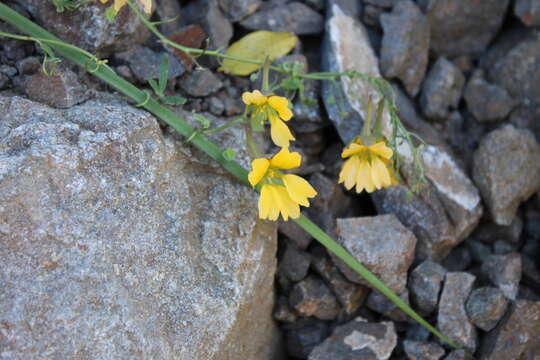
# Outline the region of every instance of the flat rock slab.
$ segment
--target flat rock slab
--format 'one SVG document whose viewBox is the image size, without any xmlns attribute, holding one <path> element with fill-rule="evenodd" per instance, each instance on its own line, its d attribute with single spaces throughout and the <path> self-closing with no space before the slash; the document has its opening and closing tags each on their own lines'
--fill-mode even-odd
<svg viewBox="0 0 540 360">
<path fill-rule="evenodd" d="M 250 189 L 216 171 L 207 157 L 163 134 L 155 118 L 143 111 L 114 100 L 93 100 L 66 110 L 58 110 L 17 97 L 0 97 L 0 306 L 0 358 L 41 359 L 91 358 L 100 359 L 152 358 L 157 359 L 271 359 L 275 330 L 271 317 L 275 268 L 276 224 L 258 220 L 255 195 Z"/>
</svg>

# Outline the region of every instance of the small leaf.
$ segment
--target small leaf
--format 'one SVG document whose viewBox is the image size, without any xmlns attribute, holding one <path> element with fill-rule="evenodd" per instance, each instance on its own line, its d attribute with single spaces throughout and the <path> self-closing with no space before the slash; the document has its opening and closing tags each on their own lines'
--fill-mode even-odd
<svg viewBox="0 0 540 360">
<path fill-rule="evenodd" d="M 154 79 L 148 79 L 148 82 L 151 87 L 156 95 L 161 96 L 159 97 L 163 96 L 163 93 L 161 93 L 159 87 L 157 83 Z"/>
<path fill-rule="evenodd" d="M 115 10 L 113 5 L 109 6 L 105 12 L 106 19 L 110 22 L 113 22 L 117 14 L 117 13 Z"/>
<path fill-rule="evenodd" d="M 264 120 L 262 115 L 260 115 L 256 117 L 250 119 L 250 125 L 253 131 L 257 132 L 261 132 L 264 131 Z"/>
<path fill-rule="evenodd" d="M 245 36 L 231 45 L 226 51 L 226 55 L 242 58 L 257 60 L 264 60 L 267 56 L 270 61 L 274 60 L 289 53 L 295 46 L 297 42 L 296 36 L 291 33 L 281 33 L 266 31 L 256 31 Z M 260 69 L 262 65 L 243 62 L 226 59 L 223 62 L 223 66 L 218 70 L 236 75 L 246 76 Z"/>
<path fill-rule="evenodd" d="M 255 72 L 250 75 L 250 80 L 251 82 L 255 82 L 258 78 L 259 77 L 259 73 L 257 72 Z"/>
<path fill-rule="evenodd" d="M 163 94 L 166 88 L 168 78 L 169 70 L 169 59 L 167 54 L 164 54 L 162 57 L 159 70 L 159 89 L 161 94 Z"/>
<path fill-rule="evenodd" d="M 236 155 L 235 151 L 229 148 L 226 149 L 226 150 L 222 152 L 222 154 L 225 160 L 230 161 L 234 160 Z"/>
<path fill-rule="evenodd" d="M 163 99 L 166 104 L 171 105 L 178 105 L 185 104 L 187 100 L 186 98 L 175 96 L 164 96 Z"/>
<path fill-rule="evenodd" d="M 194 114 L 193 116 L 195 120 L 199 121 L 204 129 L 208 129 L 210 126 L 210 121 L 206 118 L 203 116 L 199 114 Z"/>
</svg>

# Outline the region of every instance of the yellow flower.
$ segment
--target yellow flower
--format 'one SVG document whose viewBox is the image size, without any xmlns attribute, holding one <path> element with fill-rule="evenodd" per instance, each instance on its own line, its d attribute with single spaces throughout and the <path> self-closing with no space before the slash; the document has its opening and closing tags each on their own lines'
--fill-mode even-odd
<svg viewBox="0 0 540 360">
<path fill-rule="evenodd" d="M 341 156 L 344 158 L 350 157 L 345 162 L 339 175 L 339 183 L 344 183 L 344 186 L 349 190 L 356 185 L 356 192 L 361 193 L 364 189 L 370 193 L 377 189 L 379 189 L 397 184 L 397 181 L 391 165 L 391 159 L 393 152 L 386 144 L 384 139 L 369 146 L 363 145 L 362 141 L 358 136 L 351 144 L 344 149 Z"/>
<path fill-rule="evenodd" d="M 278 96 L 264 96 L 259 90 L 255 90 L 252 92 L 243 92 L 242 99 L 246 105 L 251 106 L 252 114 L 253 118 L 260 116 L 269 120 L 271 127 L 271 136 L 272 140 L 277 146 L 284 147 L 289 147 L 289 142 L 295 139 L 288 127 L 283 121 L 287 121 L 291 119 L 293 115 L 292 111 L 288 108 L 288 102 L 287 98 Z"/>
<path fill-rule="evenodd" d="M 309 203 L 308 198 L 314 197 L 317 193 L 309 183 L 305 179 L 293 174 L 285 174 L 280 170 L 288 170 L 299 167 L 301 163 L 301 157 L 299 153 L 295 152 L 289 152 L 288 148 L 282 148 L 277 154 L 270 159 L 262 158 L 257 158 L 252 161 L 252 171 L 248 174 L 248 179 L 251 185 L 255 186 L 260 183 L 261 187 L 260 195 L 258 204 L 259 214 L 259 218 L 275 221 L 281 212 L 283 219 L 287 221 L 289 217 L 294 219 L 300 217 L 300 209 L 299 205 L 309 207 Z"/>
<path fill-rule="evenodd" d="M 152 0 L 138 0 L 143 6 L 144 8 L 144 12 L 148 14 L 151 14 L 152 6 Z M 119 12 L 122 7 L 127 3 L 127 0 L 114 0 L 114 2 L 113 6 L 116 13 Z M 100 2 L 104 4 L 108 2 L 108 0 L 100 0 Z"/>
</svg>

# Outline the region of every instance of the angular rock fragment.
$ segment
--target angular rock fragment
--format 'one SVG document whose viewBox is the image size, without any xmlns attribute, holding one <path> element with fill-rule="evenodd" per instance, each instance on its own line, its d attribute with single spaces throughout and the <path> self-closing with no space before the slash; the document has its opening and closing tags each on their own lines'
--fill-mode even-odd
<svg viewBox="0 0 540 360">
<path fill-rule="evenodd" d="M 540 146 L 532 134 L 528 130 L 517 129 L 511 125 L 507 125 L 499 129 L 492 131 L 484 137 L 474 155 L 473 177 L 478 187 L 495 223 L 502 225 L 510 225 L 514 219 L 515 213 L 520 203 L 528 198 L 540 189 Z"/>
<path fill-rule="evenodd" d="M 496 35 L 501 26 L 510 1 L 506 0 L 455 0 L 451 1 L 441 0 L 418 0 L 428 18 L 431 26 L 431 36 L 430 47 L 439 55 L 453 57 L 466 54 L 476 54 L 482 52 Z"/>
<path fill-rule="evenodd" d="M 390 300 L 388 298 L 376 291 L 372 291 L 368 296 L 366 304 L 368 308 L 394 321 L 402 322 L 410 320 L 410 318 Z M 409 300 L 409 292 L 407 289 L 401 294 L 398 295 L 407 305 L 410 305 Z"/>
<path fill-rule="evenodd" d="M 414 2 L 410 0 L 398 1 L 391 14 L 382 14 L 380 18 L 384 33 L 381 49 L 380 67 L 383 74 L 386 78 L 399 78 L 403 83 L 407 91 L 411 96 L 415 96 L 418 92 L 426 71 L 428 62 L 429 38 L 430 30 L 428 21 Z"/>
<path fill-rule="evenodd" d="M 466 308 L 469 319 L 479 328 L 485 331 L 489 331 L 495 327 L 505 312 L 508 303 L 508 299 L 504 295 L 498 288 L 490 287 L 482 287 L 472 291 L 466 303 Z"/>
<path fill-rule="evenodd" d="M 314 348 L 330 335 L 330 331 L 327 323 L 322 321 L 311 318 L 307 319 L 303 319 L 295 323 L 290 326 L 286 327 L 285 343 L 287 352 L 292 357 L 303 359 L 307 358 Z"/>
<path fill-rule="evenodd" d="M 510 308 L 507 314 L 500 322 L 495 329 L 488 333 L 480 350 L 480 358 L 486 360 L 495 360 L 518 359 L 538 353 L 538 335 L 540 332 L 540 301 L 517 300 Z M 536 347 L 535 352 L 532 347 Z"/>
<path fill-rule="evenodd" d="M 415 236 L 396 219 L 395 215 L 383 215 L 372 217 L 337 219 L 337 226 L 338 242 L 348 250 L 353 257 L 359 261 L 372 272 L 394 292 L 399 293 L 404 291 L 406 283 L 407 271 L 413 260 L 416 242 Z M 361 284 L 368 285 L 368 283 L 335 256 L 332 259 L 349 280 Z"/>
<path fill-rule="evenodd" d="M 262 4 L 261 0 L 218 0 L 221 9 L 231 22 L 235 22 L 239 21 L 243 19 L 257 11 Z"/>
<path fill-rule="evenodd" d="M 540 26 L 540 5 L 537 1 L 533 0 L 516 0 L 514 4 L 514 13 L 525 25 L 530 26 L 536 26 L 536 27 Z"/>
<path fill-rule="evenodd" d="M 426 314 L 431 314 L 437 307 L 440 292 L 442 287 L 442 283 L 445 277 L 446 271 L 443 267 L 436 263 L 428 260 L 426 260 L 416 267 L 411 273 L 409 279 L 409 287 L 411 294 L 411 300 L 415 308 Z"/>
<path fill-rule="evenodd" d="M 416 341 L 404 340 L 404 349 L 409 359 L 419 359 L 439 360 L 446 354 L 443 348 L 435 343 L 422 342 Z"/>
<path fill-rule="evenodd" d="M 279 266 L 279 272 L 284 275 L 292 281 L 297 282 L 303 279 L 307 274 L 309 269 L 310 263 L 310 258 L 309 254 L 297 248 L 295 245 L 287 243 L 284 254 Z"/>
<path fill-rule="evenodd" d="M 159 70 L 162 59 L 163 56 L 167 56 L 169 61 L 169 67 L 168 80 L 173 79 L 181 75 L 185 72 L 185 68 L 183 66 L 174 56 L 165 52 L 157 52 L 147 47 L 137 46 L 123 53 L 119 53 L 115 55 L 118 60 L 127 64 L 130 68 L 137 81 L 141 83 L 146 84 L 149 79 L 157 79 L 159 76 Z"/>
<path fill-rule="evenodd" d="M 437 326 L 439 330 L 458 345 L 464 347 L 473 352 L 475 351 L 477 344 L 477 333 L 475 328 L 468 318 L 465 307 L 465 303 L 470 293 L 476 277 L 468 273 L 460 272 L 448 272 L 446 276 L 444 285 L 440 300 L 437 322 Z"/>
<path fill-rule="evenodd" d="M 339 326 L 334 330 L 331 336 L 319 345 L 315 347 L 308 357 L 308 360 L 352 360 L 369 359 L 384 360 L 388 359 L 397 343 L 397 337 L 393 323 L 389 322 L 371 323 L 359 317 L 343 325 Z"/>
<path fill-rule="evenodd" d="M 214 93 L 220 89 L 224 85 L 221 81 L 218 76 L 211 71 L 207 69 L 200 71 L 195 71 L 185 74 L 179 81 L 179 85 L 185 92 L 191 96 L 200 97 L 204 97 Z"/>
<path fill-rule="evenodd" d="M 449 114 L 451 109 L 457 108 L 465 82 L 465 77 L 455 65 L 444 57 L 439 57 L 428 73 L 422 87 L 422 93 L 420 99 L 423 113 L 429 118 L 436 119 L 445 119 Z"/>
<path fill-rule="evenodd" d="M 519 283 L 521 278 L 522 266 L 521 257 L 519 253 L 512 253 L 505 255 L 492 255 L 487 258 L 482 265 L 482 272 L 489 278 L 491 282 L 499 288 L 508 299 L 515 300 L 519 289 Z"/>
<path fill-rule="evenodd" d="M 289 303 L 297 312 L 303 316 L 314 316 L 322 320 L 333 320 L 338 314 L 340 309 L 335 297 L 326 285 L 318 277 L 311 275 L 294 285 L 289 296 Z"/>
</svg>

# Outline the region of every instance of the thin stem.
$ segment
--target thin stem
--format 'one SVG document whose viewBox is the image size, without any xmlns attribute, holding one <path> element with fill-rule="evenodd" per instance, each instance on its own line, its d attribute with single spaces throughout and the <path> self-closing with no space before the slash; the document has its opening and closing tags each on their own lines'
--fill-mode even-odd
<svg viewBox="0 0 540 360">
<path fill-rule="evenodd" d="M 259 158 L 263 156 L 257 145 L 255 142 L 251 126 L 250 124 L 245 124 L 244 128 L 245 130 L 246 142 L 251 159 Z"/>
<path fill-rule="evenodd" d="M 245 121 L 243 117 L 239 117 L 228 122 L 221 126 L 203 131 L 202 133 L 206 135 L 209 135 L 220 132 L 230 127 L 243 122 Z"/>
<path fill-rule="evenodd" d="M 269 95 L 269 90 L 270 92 L 269 85 L 269 70 L 270 66 L 269 59 L 270 58 L 266 57 L 264 62 L 263 69 L 262 86 L 262 90 L 264 95 Z"/>
</svg>

